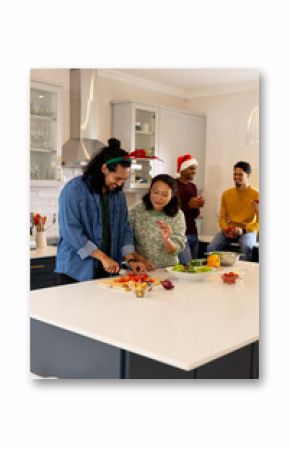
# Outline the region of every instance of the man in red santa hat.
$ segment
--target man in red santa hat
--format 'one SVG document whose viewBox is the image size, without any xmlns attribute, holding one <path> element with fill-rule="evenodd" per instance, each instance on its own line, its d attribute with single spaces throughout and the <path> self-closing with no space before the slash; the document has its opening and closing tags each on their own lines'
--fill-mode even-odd
<svg viewBox="0 0 290 449">
<path fill-rule="evenodd" d="M 189 263 L 191 259 L 198 257 L 198 237 L 195 219 L 199 216 L 201 207 L 203 207 L 205 201 L 203 197 L 197 195 L 197 186 L 192 182 L 197 170 L 198 162 L 189 154 L 185 154 L 178 157 L 177 162 L 177 184 L 178 194 L 180 201 L 180 206 L 185 215 L 186 225 L 186 232 L 187 242 L 186 247 L 183 252 L 179 256 L 180 262 L 184 264 Z"/>
</svg>

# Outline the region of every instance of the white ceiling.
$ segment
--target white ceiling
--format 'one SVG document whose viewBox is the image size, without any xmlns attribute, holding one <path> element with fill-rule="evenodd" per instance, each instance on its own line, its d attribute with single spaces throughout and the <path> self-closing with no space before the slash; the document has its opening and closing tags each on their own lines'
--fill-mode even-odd
<svg viewBox="0 0 290 449">
<path fill-rule="evenodd" d="M 141 68 L 139 69 L 117 69 L 110 71 L 120 76 L 129 80 L 149 83 L 161 86 L 165 89 L 175 89 L 176 93 L 189 97 L 210 91 L 224 89 L 233 89 L 236 87 L 246 87 L 258 85 L 259 77 L 259 72 L 257 69 L 237 68 L 189 68 L 187 69 L 179 68 L 146 69 Z"/>
</svg>

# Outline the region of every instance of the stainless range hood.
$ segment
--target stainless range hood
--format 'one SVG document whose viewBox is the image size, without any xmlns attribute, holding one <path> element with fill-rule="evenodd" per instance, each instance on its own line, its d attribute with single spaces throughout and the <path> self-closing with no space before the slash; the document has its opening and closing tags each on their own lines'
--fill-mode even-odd
<svg viewBox="0 0 290 449">
<path fill-rule="evenodd" d="M 104 145 L 98 138 L 98 130 L 97 113 L 98 109 L 97 96 L 97 71 L 94 69 L 70 69 L 70 139 L 63 145 L 62 158 L 62 166 L 70 168 L 75 168 L 85 166 L 89 161 Z"/>
</svg>

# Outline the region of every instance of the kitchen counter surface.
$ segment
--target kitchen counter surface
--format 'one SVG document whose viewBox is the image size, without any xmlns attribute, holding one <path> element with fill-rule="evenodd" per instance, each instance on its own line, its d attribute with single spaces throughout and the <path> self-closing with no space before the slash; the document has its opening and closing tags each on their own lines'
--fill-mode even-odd
<svg viewBox="0 0 290 449">
<path fill-rule="evenodd" d="M 155 287 L 149 294 L 148 299 L 136 299 L 133 293 L 100 286 L 94 281 L 56 287 L 31 292 L 30 317 L 83 336 L 91 338 L 185 370 L 190 370 L 258 340 L 259 336 L 259 264 L 240 261 L 234 268 L 244 277 L 234 285 L 223 284 L 220 277 L 222 271 L 209 274 L 208 279 L 198 282 L 176 280 L 174 290 L 164 290 L 162 286 Z M 158 270 L 158 277 L 163 279 L 169 276 L 164 270 Z M 223 268 L 222 272 L 231 270 Z"/>
<path fill-rule="evenodd" d="M 57 248 L 56 246 L 48 246 L 45 248 L 37 248 L 33 250 L 30 250 L 30 259 L 34 259 L 50 257 L 54 257 L 56 256 Z"/>
</svg>

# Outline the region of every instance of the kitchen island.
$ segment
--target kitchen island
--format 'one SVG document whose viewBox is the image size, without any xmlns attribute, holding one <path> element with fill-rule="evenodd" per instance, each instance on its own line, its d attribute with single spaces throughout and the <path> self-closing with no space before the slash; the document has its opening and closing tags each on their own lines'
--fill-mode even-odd
<svg viewBox="0 0 290 449">
<path fill-rule="evenodd" d="M 133 293 L 101 286 L 95 281 L 91 281 L 39 290 L 31 292 L 31 372 L 44 377 L 53 376 L 60 378 L 251 378 L 258 378 L 259 300 L 259 265 L 251 262 L 238 262 L 234 269 L 241 274 L 241 279 L 234 285 L 222 284 L 221 273 L 232 269 L 223 269 L 209 274 L 207 278 L 199 282 L 174 280 L 175 288 L 171 290 L 165 290 L 162 286 L 154 287 L 146 299 L 136 299 Z M 164 270 L 159 270 L 153 274 L 162 279 L 169 276 Z"/>
</svg>

